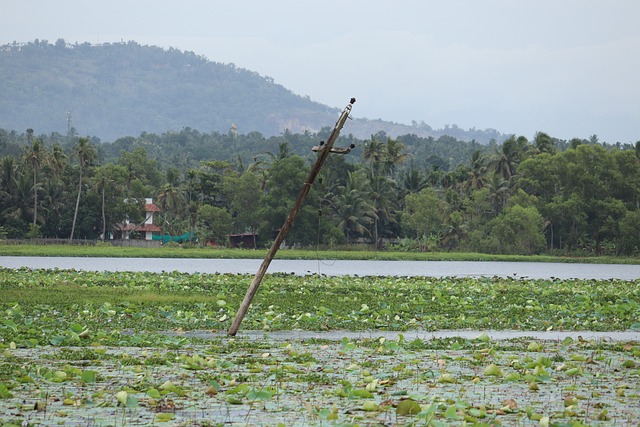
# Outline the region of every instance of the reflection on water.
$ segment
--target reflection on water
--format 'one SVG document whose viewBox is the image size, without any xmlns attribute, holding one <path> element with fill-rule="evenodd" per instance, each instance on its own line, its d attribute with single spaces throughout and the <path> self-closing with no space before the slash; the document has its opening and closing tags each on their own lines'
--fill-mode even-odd
<svg viewBox="0 0 640 427">
<path fill-rule="evenodd" d="M 338 261 L 316 260 L 281 260 L 275 259 L 270 266 L 267 273 L 289 273 L 299 275 L 319 274 L 333 276 L 385 276 L 476 277 L 504 277 L 546 279 L 556 278 L 563 279 L 611 279 L 634 280 L 640 279 L 640 265 L 553 263 L 499 262 L 431 261 Z M 212 273 L 255 274 L 261 263 L 262 259 L 178 259 L 156 258 L 90 258 L 68 257 L 0 257 L 0 266 L 11 268 L 23 267 L 53 269 L 70 269 L 94 271 L 145 271 L 157 273 L 175 271 L 187 273 Z"/>
</svg>

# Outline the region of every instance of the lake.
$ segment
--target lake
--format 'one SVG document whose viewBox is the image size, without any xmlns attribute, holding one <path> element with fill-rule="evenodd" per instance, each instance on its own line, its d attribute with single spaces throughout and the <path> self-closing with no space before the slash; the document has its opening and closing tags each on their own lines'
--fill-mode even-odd
<svg viewBox="0 0 640 427">
<path fill-rule="evenodd" d="M 301 275 L 319 274 L 331 276 L 378 276 L 481 277 L 506 277 L 540 279 L 611 279 L 634 280 L 640 279 L 640 265 L 603 264 L 503 262 L 439 261 L 402 261 L 288 260 L 275 259 L 268 268 L 268 273 L 280 272 Z M 70 269 L 94 271 L 144 271 L 158 273 L 176 271 L 187 273 L 212 273 L 255 274 L 261 263 L 262 259 L 188 259 L 166 258 L 100 258 L 78 257 L 26 257 L 4 256 L 0 258 L 0 266 L 10 268 L 27 267 L 37 269 Z"/>
</svg>

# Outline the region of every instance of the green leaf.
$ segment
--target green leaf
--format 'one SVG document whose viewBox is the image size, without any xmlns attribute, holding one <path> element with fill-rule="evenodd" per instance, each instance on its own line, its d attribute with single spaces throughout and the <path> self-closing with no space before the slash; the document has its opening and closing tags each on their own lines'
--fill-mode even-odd
<svg viewBox="0 0 640 427">
<path fill-rule="evenodd" d="M 266 390 L 250 390 L 246 395 L 245 397 L 249 400 L 256 401 L 264 401 L 272 399 L 273 395 L 272 393 Z"/>
<path fill-rule="evenodd" d="M 138 405 L 138 400 L 135 396 L 131 395 L 128 395 L 125 404 L 126 408 L 136 408 Z"/>
<path fill-rule="evenodd" d="M 82 373 L 82 374 L 80 378 L 83 383 L 88 384 L 92 384 L 96 382 L 97 372 L 92 370 L 87 370 Z"/>
<path fill-rule="evenodd" d="M 455 383 L 458 381 L 449 373 L 444 373 L 438 378 L 438 382 L 445 383 Z"/>
<path fill-rule="evenodd" d="M 161 391 L 162 390 L 170 392 L 174 392 L 178 389 L 177 388 L 171 381 L 167 380 L 159 387 Z"/>
<path fill-rule="evenodd" d="M 412 399 L 403 399 L 398 405 L 396 409 L 396 415 L 402 415 L 406 416 L 411 415 L 415 415 L 421 412 L 421 406 L 417 402 Z"/>
<path fill-rule="evenodd" d="M 58 346 L 64 342 L 66 338 L 65 336 L 54 336 L 49 340 L 50 344 L 54 346 Z"/>
<path fill-rule="evenodd" d="M 84 328 L 82 325 L 75 323 L 70 326 L 70 330 L 75 333 L 79 335 L 82 331 L 83 333 Z"/>
<path fill-rule="evenodd" d="M 488 342 L 490 341 L 490 337 L 485 333 L 487 332 L 482 332 L 481 334 L 474 338 L 474 340 L 484 342 Z"/>
<path fill-rule="evenodd" d="M 457 417 L 457 407 L 454 405 L 450 405 L 445 412 L 445 418 L 450 419 L 456 419 Z"/>
<path fill-rule="evenodd" d="M 28 375 L 24 375 L 16 379 L 17 382 L 20 383 L 35 383 L 34 379 Z"/>
<path fill-rule="evenodd" d="M 162 412 L 164 413 L 160 413 L 156 414 L 155 419 L 156 422 L 167 422 L 172 420 L 175 418 L 175 414 L 166 412 Z"/>
<path fill-rule="evenodd" d="M 68 377 L 67 373 L 63 371 L 55 371 L 50 379 L 53 382 L 64 382 Z"/>
<path fill-rule="evenodd" d="M 13 396 L 13 395 L 8 389 L 6 385 L 2 383 L 0 383 L 0 398 L 12 398 Z"/>
<path fill-rule="evenodd" d="M 152 388 L 148 390 L 146 392 L 148 396 L 154 399 L 161 399 L 162 396 L 158 390 L 154 388 Z"/>
<path fill-rule="evenodd" d="M 375 401 L 367 400 L 368 401 L 364 401 L 362 407 L 364 411 L 373 412 L 373 411 L 377 411 L 379 407 L 377 403 Z"/>
<path fill-rule="evenodd" d="M 235 394 L 243 396 L 247 394 L 248 393 L 250 389 L 249 385 L 245 384 L 240 384 L 235 387 L 235 388 L 228 390 L 227 390 L 226 394 L 231 395 Z"/>
<path fill-rule="evenodd" d="M 353 390 L 351 393 L 352 396 L 360 398 L 373 398 L 373 394 L 370 392 L 364 389 L 359 389 L 357 390 Z"/>
<path fill-rule="evenodd" d="M 486 376 L 490 376 L 501 377 L 504 375 L 503 374 L 500 368 L 495 364 L 489 364 L 484 370 L 484 375 Z"/>
</svg>

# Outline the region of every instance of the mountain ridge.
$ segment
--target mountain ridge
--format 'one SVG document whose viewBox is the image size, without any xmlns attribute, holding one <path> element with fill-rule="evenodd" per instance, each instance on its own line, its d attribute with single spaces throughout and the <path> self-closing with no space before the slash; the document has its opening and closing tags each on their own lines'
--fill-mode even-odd
<svg viewBox="0 0 640 427">
<path fill-rule="evenodd" d="M 178 131 L 185 128 L 222 132 L 235 131 L 242 133 L 257 131 L 266 136 L 278 135 L 288 131 L 293 133 L 316 132 L 332 126 L 340 110 L 296 94 L 269 78 L 249 70 L 213 61 L 192 52 L 141 45 L 133 41 L 93 45 L 88 43 L 70 44 L 60 39 L 55 44 L 37 40 L 26 43 L 12 43 L 0 47 L 0 93 L 4 94 L 0 109 L 0 129 L 34 129 L 39 133 L 75 131 L 109 141 L 146 132 Z M 463 130 L 454 125 L 441 130 L 434 130 L 424 123 L 408 125 L 377 119 L 358 118 L 356 113 L 347 131 L 358 138 L 367 138 L 382 131 L 390 137 L 411 134 L 422 137 L 438 137 L 445 134 L 463 140 L 487 143 L 492 139 L 501 140 L 506 136 L 494 130 Z M 345 94 L 345 105 L 350 96 L 358 94 Z"/>
</svg>

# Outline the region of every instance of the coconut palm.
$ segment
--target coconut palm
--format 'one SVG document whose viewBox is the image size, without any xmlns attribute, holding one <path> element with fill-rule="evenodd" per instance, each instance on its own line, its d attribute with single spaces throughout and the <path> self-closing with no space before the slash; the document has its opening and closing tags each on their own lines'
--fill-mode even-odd
<svg viewBox="0 0 640 427">
<path fill-rule="evenodd" d="M 384 160 L 385 168 L 386 172 L 393 176 L 396 167 L 397 166 L 403 163 L 409 158 L 409 154 L 406 153 L 404 144 L 403 144 L 396 139 L 388 138 L 386 144 L 384 148 Z"/>
<path fill-rule="evenodd" d="M 410 163 L 409 167 L 402 172 L 400 176 L 400 185 L 402 193 L 402 198 L 408 194 L 414 194 L 419 192 L 423 189 L 429 185 L 428 177 L 414 166 L 413 163 Z"/>
<path fill-rule="evenodd" d="M 95 147 L 90 143 L 89 138 L 79 138 L 78 142 L 74 147 L 74 155 L 77 157 L 79 165 L 79 169 L 78 192 L 75 207 L 71 233 L 69 239 L 70 243 L 72 240 L 74 235 L 82 188 L 83 182 L 83 175 L 84 169 L 90 165 L 92 161 L 94 161 L 96 157 Z"/>
<path fill-rule="evenodd" d="M 450 250 L 456 247 L 466 236 L 468 232 L 468 226 L 462 213 L 458 211 L 451 213 L 445 222 L 444 226 L 442 242 L 445 247 Z"/>
<path fill-rule="evenodd" d="M 474 150 L 471 155 L 469 164 L 466 170 L 467 176 L 467 180 L 462 183 L 462 190 L 469 192 L 483 188 L 488 180 L 487 169 L 487 164 L 485 156 L 478 150 Z"/>
<path fill-rule="evenodd" d="M 394 181 L 388 177 L 383 175 L 379 175 L 368 179 L 369 183 L 365 188 L 366 193 L 370 201 L 370 205 L 374 208 L 375 212 L 373 219 L 374 224 L 373 227 L 374 240 L 377 248 L 378 247 L 381 233 L 386 225 L 391 223 L 395 223 L 397 200 L 397 193 Z"/>
<path fill-rule="evenodd" d="M 376 136 L 372 135 L 370 140 L 365 141 L 363 153 L 362 155 L 365 161 L 369 162 L 372 177 L 379 169 L 385 157 L 385 146 Z"/>
<path fill-rule="evenodd" d="M 493 167 L 495 172 L 501 174 L 505 180 L 507 180 L 515 175 L 517 166 L 525 159 L 528 153 L 529 147 L 527 139 L 521 136 L 516 139 L 515 136 L 511 136 L 502 144 L 501 148 L 497 150 L 490 165 Z"/>
<path fill-rule="evenodd" d="M 55 144 L 52 146 L 52 150 L 48 158 L 47 164 L 53 176 L 57 178 L 61 176 L 67 166 L 68 159 L 62 148 L 59 144 Z"/>
<path fill-rule="evenodd" d="M 43 162 L 46 157 L 46 151 L 40 139 L 36 138 L 26 150 L 23 156 L 25 163 L 30 166 L 33 175 L 33 183 L 32 187 L 33 191 L 33 224 L 35 227 L 38 216 L 38 191 L 43 187 L 38 185 L 38 175 Z"/>
<path fill-rule="evenodd" d="M 102 228 L 102 241 L 104 242 L 106 238 L 106 224 L 105 201 L 105 195 L 106 189 L 110 187 L 115 185 L 115 181 L 106 173 L 98 173 L 93 181 L 93 188 L 101 193 L 101 206 Z"/>
<path fill-rule="evenodd" d="M 27 222 L 34 214 L 33 208 L 28 202 L 30 199 L 30 195 L 35 191 L 39 191 L 42 187 L 42 183 L 33 184 L 28 174 L 17 174 L 14 179 L 13 188 L 9 205 L 2 213 L 5 217 Z M 44 222 L 43 218 L 39 213 L 35 219 L 40 222 Z"/>
<path fill-rule="evenodd" d="M 15 184 L 17 172 L 17 165 L 14 157 L 6 156 L 0 160 L 0 201 L 2 201 L 3 205 L 10 202 Z"/>
<path fill-rule="evenodd" d="M 177 188 L 170 184 L 165 184 L 161 189 L 158 195 L 158 206 L 162 212 L 165 222 L 169 226 L 172 233 L 174 232 L 174 223 L 181 215 L 187 207 L 183 193 Z"/>
<path fill-rule="evenodd" d="M 357 172 L 350 172 L 347 181 L 346 185 L 340 187 L 336 195 L 332 201 L 331 206 L 338 222 L 337 226 L 345 235 L 348 245 L 356 236 L 371 235 L 370 227 L 373 222 L 376 215 L 375 208 L 366 201 L 366 194 L 361 191 L 364 180 Z"/>
<path fill-rule="evenodd" d="M 547 134 L 543 132 L 537 132 L 534 137 L 535 152 L 539 154 L 543 153 L 547 153 L 552 154 L 555 152 L 554 140 Z"/>
<path fill-rule="evenodd" d="M 161 189 L 158 195 L 158 207 L 164 212 L 171 212 L 180 213 L 183 209 L 185 205 L 183 195 L 178 188 L 170 184 L 165 184 Z"/>
</svg>

